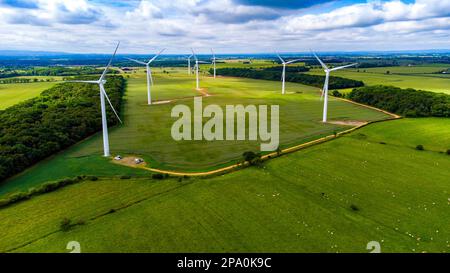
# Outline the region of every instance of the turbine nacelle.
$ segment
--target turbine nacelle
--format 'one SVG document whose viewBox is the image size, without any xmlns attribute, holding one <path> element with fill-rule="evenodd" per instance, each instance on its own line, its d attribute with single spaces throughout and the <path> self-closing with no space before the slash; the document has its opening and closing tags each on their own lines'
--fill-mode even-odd
<svg viewBox="0 0 450 273">
<path fill-rule="evenodd" d="M 222 58 L 217 58 L 212 48 L 211 47 L 211 51 L 213 58 L 212 56 L 211 60 L 214 64 L 217 60 L 222 60 Z"/>
<path fill-rule="evenodd" d="M 125 58 L 136 63 L 147 66 L 146 67 L 147 81 L 148 104 L 151 105 L 151 90 L 150 85 L 153 85 L 153 77 L 152 79 L 150 64 L 159 56 L 160 56 L 165 49 L 164 47 L 164 49 L 160 50 L 156 55 L 147 62 L 145 62 L 130 58 Z"/>
<path fill-rule="evenodd" d="M 357 63 L 331 68 L 328 67 L 315 53 L 311 51 L 312 53 L 319 62 L 324 70 L 326 74 L 324 86 L 322 90 L 321 99 L 325 98 L 324 100 L 323 117 L 322 122 L 327 122 L 327 118 L 328 100 L 328 92 L 329 76 L 330 72 L 357 65 Z"/>
<path fill-rule="evenodd" d="M 282 94 L 285 94 L 285 85 L 286 67 L 287 65 L 301 60 L 302 59 L 296 59 L 289 61 L 285 61 L 279 54 L 275 52 L 275 53 L 281 61 L 281 62 L 283 66 L 281 78 L 282 82 Z"/>
<path fill-rule="evenodd" d="M 142 65 L 146 65 L 147 67 L 159 56 L 165 51 L 165 48 L 163 48 L 163 49 L 159 51 L 156 55 L 147 62 L 140 61 L 132 58 L 125 58 L 127 59 L 134 62 Z"/>
</svg>

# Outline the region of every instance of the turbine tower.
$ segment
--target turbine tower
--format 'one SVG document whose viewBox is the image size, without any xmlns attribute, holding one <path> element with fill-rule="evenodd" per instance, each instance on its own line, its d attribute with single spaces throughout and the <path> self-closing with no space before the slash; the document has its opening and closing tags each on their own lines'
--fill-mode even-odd
<svg viewBox="0 0 450 273">
<path fill-rule="evenodd" d="M 99 86 L 100 92 L 100 99 L 102 119 L 103 142 L 104 150 L 104 156 L 106 157 L 110 156 L 109 145 L 108 132 L 106 112 L 105 100 L 105 96 L 110 106 L 118 120 L 122 123 L 120 118 L 113 106 L 104 88 L 104 84 L 106 83 L 105 77 L 110 66 L 115 56 L 119 46 L 120 42 L 117 45 L 115 50 L 107 66 L 100 77 L 98 81 L 83 81 L 79 80 L 73 81 L 67 81 L 70 82 L 96 84 Z"/>
<path fill-rule="evenodd" d="M 322 92 L 321 98 L 324 98 L 323 115 L 323 120 L 322 120 L 324 123 L 327 122 L 327 118 L 328 98 L 328 90 L 329 78 L 330 72 L 357 65 L 357 63 L 355 63 L 338 67 L 332 68 L 330 70 L 326 64 L 322 62 L 317 55 L 313 52 L 313 54 L 315 57 L 319 62 L 324 70 L 326 74 L 326 76 L 324 86 Z"/>
<path fill-rule="evenodd" d="M 211 47 L 211 52 L 213 57 L 212 57 L 211 61 L 212 60 L 213 69 L 214 71 L 213 76 L 215 80 L 216 77 L 216 63 L 217 57 L 216 59 L 215 54 L 212 48 Z"/>
<path fill-rule="evenodd" d="M 141 61 L 129 58 L 125 58 L 132 61 L 146 66 L 147 84 L 148 101 L 148 105 L 151 105 L 152 100 L 151 99 L 151 86 L 153 86 L 153 80 L 150 65 L 165 49 L 162 49 L 162 50 L 146 63 Z"/>
<path fill-rule="evenodd" d="M 191 71 L 192 73 L 191 68 L 191 59 L 193 56 L 193 54 L 190 55 L 190 57 L 189 55 L 187 59 L 188 63 L 188 75 L 191 75 Z"/>
<path fill-rule="evenodd" d="M 282 93 L 284 96 L 285 92 L 285 81 L 286 69 L 286 65 L 296 62 L 302 59 L 297 59 L 286 62 L 278 53 L 277 55 L 278 57 L 281 61 L 283 66 L 282 75 Z"/>
<path fill-rule="evenodd" d="M 192 54 L 195 60 L 195 67 L 194 67 L 196 75 L 196 90 L 200 90 L 199 73 L 199 64 L 202 63 L 207 63 L 209 62 L 199 61 L 193 49 L 191 47 Z"/>
</svg>

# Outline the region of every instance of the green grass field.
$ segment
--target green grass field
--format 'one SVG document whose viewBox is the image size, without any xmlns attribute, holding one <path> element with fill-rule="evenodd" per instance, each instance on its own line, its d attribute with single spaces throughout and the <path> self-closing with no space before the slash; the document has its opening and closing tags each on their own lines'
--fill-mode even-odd
<svg viewBox="0 0 450 273">
<path fill-rule="evenodd" d="M 414 66 L 412 67 L 403 66 L 399 67 L 384 67 L 370 68 L 348 69 L 337 71 L 332 75 L 362 81 L 367 85 L 390 85 L 402 88 L 411 88 L 450 94 L 450 79 L 449 75 L 431 73 L 439 71 L 449 67 L 441 66 Z M 323 71 L 319 69 L 314 69 L 307 73 L 318 75 L 324 75 Z M 385 74 L 388 70 L 391 74 Z"/>
<path fill-rule="evenodd" d="M 450 123 L 448 119 L 423 119 L 405 119 L 373 124 L 338 139 L 266 162 L 263 167 L 254 167 L 209 179 L 191 179 L 181 182 L 171 179 L 158 181 L 142 178 L 128 180 L 106 179 L 84 182 L 61 189 L 56 192 L 42 195 L 0 210 L 0 232 L 2 236 L 0 252 L 68 252 L 65 245 L 70 241 L 80 241 L 82 252 L 368 252 L 365 245 L 370 241 L 380 241 L 382 252 L 450 252 L 450 217 L 448 213 L 450 186 L 448 179 L 450 175 L 450 157 L 442 152 L 449 148 Z M 83 223 L 66 232 L 60 231 L 60 222 L 64 218 Z M 419 152 L 413 148 L 422 143 L 427 150 Z"/>
<path fill-rule="evenodd" d="M 240 161 L 244 151 L 259 151 L 260 141 L 174 141 L 171 136 L 171 126 L 176 119 L 170 117 L 171 110 L 175 103 L 182 103 L 192 107 L 193 101 L 192 96 L 200 94 L 194 89 L 194 76 L 188 76 L 185 70 L 166 69 L 170 74 L 163 74 L 161 69 L 155 69 L 155 84 L 152 92 L 154 100 L 185 98 L 173 103 L 148 106 L 144 73 L 129 74 L 128 84 L 123 111 L 124 117 L 124 124 L 110 130 L 110 143 L 112 155 L 140 155 L 153 167 L 171 170 L 194 171 L 209 170 Z M 202 75 L 201 85 L 213 96 L 204 98 L 203 104 L 217 104 L 221 106 L 228 104 L 270 104 L 280 105 L 280 142 L 282 148 L 302 143 L 349 128 L 345 125 L 325 124 L 321 123 L 322 105 L 320 93 L 317 88 L 287 82 L 287 95 L 281 95 L 281 87 L 279 82 L 234 78 L 213 78 Z M 0 190 L 0 195 L 20 190 L 24 190 L 46 181 L 79 175 L 98 175 L 121 174 L 123 169 L 101 157 L 102 151 L 102 143 L 101 134 L 97 135 L 57 155 L 2 183 Z M 370 121 L 384 119 L 389 116 L 379 112 L 332 98 L 330 98 L 329 109 L 330 120 L 351 120 Z M 128 169 L 125 173 L 142 172 L 134 169 Z M 56 171 L 49 172 L 49 168 Z"/>
<path fill-rule="evenodd" d="M 41 92 L 51 87 L 57 83 L 55 82 L 38 82 L 34 83 L 28 83 L 6 84 L 0 84 L 0 111 L 7 108 L 22 101 L 38 96 Z"/>
</svg>

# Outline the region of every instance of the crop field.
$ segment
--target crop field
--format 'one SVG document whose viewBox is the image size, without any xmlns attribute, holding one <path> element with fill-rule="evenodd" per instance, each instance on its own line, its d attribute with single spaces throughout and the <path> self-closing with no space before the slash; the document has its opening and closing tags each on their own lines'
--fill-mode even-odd
<svg viewBox="0 0 450 273">
<path fill-rule="evenodd" d="M 185 104 L 192 108 L 194 95 L 200 95 L 194 88 L 194 77 L 187 75 L 186 70 L 166 69 L 167 74 L 155 68 L 155 84 L 153 88 L 153 99 L 159 101 L 176 100 L 163 104 L 147 105 L 145 74 L 141 72 L 128 75 L 128 84 L 123 111 L 124 124 L 110 129 L 110 142 L 112 155 L 139 156 L 145 159 L 151 167 L 169 170 L 194 171 L 205 171 L 242 161 L 242 154 L 246 151 L 259 152 L 259 141 L 175 141 L 171 136 L 171 126 L 176 119 L 171 117 L 171 109 L 177 104 Z M 321 123 L 322 105 L 319 89 L 299 84 L 287 83 L 287 95 L 280 95 L 280 82 L 254 80 L 237 78 L 213 78 L 202 75 L 201 85 L 210 96 L 203 98 L 203 104 L 216 104 L 222 106 L 229 104 L 257 105 L 264 104 L 280 104 L 280 146 L 284 148 L 309 141 L 347 129 L 352 127 L 347 125 L 325 124 Z M 124 173 L 133 173 L 145 175 L 145 171 L 119 166 L 102 157 L 102 142 L 101 135 L 97 134 L 61 153 L 39 163 L 28 170 L 2 183 L 0 190 L 1 194 L 27 189 L 46 181 L 81 175 L 120 175 Z M 370 121 L 386 119 L 390 116 L 383 113 L 336 99 L 330 97 L 329 116 L 331 121 Z M 49 168 L 55 171 L 49 172 Z"/>
<path fill-rule="evenodd" d="M 441 74 L 436 74 L 439 72 L 445 70 L 449 68 L 449 66 L 439 65 L 429 65 L 425 66 L 399 66 L 385 67 L 363 68 L 358 69 L 361 70 L 359 71 L 364 70 L 368 73 L 378 73 L 385 74 L 388 70 L 390 74 L 395 74 L 410 75 L 417 74 L 421 75 L 426 74 L 430 74 L 443 75 Z M 351 69 L 354 70 L 356 69 Z"/>
<path fill-rule="evenodd" d="M 20 102 L 34 97 L 39 95 L 43 91 L 51 87 L 57 83 L 55 82 L 37 82 L 35 83 L 24 83 L 4 84 L 0 84 L 0 110 L 4 109 Z"/>
<path fill-rule="evenodd" d="M 390 85 L 402 88 L 411 88 L 450 94 L 450 77 L 445 74 L 433 74 L 449 67 L 441 66 L 414 66 L 412 67 L 393 67 L 349 69 L 337 71 L 332 75 L 362 81 L 367 85 Z M 319 69 L 314 69 L 307 73 L 318 75 L 324 75 L 323 71 Z M 389 74 L 385 73 L 389 70 Z"/>
<path fill-rule="evenodd" d="M 268 161 L 261 167 L 253 167 L 209 179 L 157 180 L 138 178 L 127 180 L 104 178 L 97 181 L 88 181 L 66 187 L 50 194 L 45 194 L 0 210 L 1 252 L 66 252 L 66 243 L 74 240 L 80 242 L 83 252 L 352 252 L 367 252 L 366 245 L 369 241 L 380 241 L 382 252 L 450 252 L 450 218 L 448 214 L 450 187 L 448 180 L 450 173 L 450 157 L 442 152 L 449 148 L 450 123 L 447 119 L 428 118 L 424 119 L 405 119 L 374 124 L 332 141 Z M 60 231 L 60 224 L 64 217 L 77 224 L 68 231 Z M 422 143 L 426 149 L 420 152 L 413 148 Z"/>
</svg>

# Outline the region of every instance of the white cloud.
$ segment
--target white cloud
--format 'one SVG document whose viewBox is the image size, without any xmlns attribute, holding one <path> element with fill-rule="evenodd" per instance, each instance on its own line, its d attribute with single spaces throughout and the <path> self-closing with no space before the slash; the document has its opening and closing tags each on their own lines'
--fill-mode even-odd
<svg viewBox="0 0 450 273">
<path fill-rule="evenodd" d="M 9 11 L 2 17 L 8 22 L 13 24 L 46 25 L 50 25 L 58 23 L 67 24 L 87 24 L 95 22 L 100 19 L 100 12 L 95 9 L 95 7 L 90 4 L 85 0 L 38 0 L 33 2 L 36 8 L 23 9 L 10 7 L 2 9 Z"/>
<path fill-rule="evenodd" d="M 157 6 L 151 2 L 147 1 L 142 1 L 137 8 L 131 11 L 126 12 L 125 18 L 128 20 L 138 20 L 154 18 L 162 18 L 163 16 L 162 9 Z"/>
<path fill-rule="evenodd" d="M 378 1 L 361 4 L 356 4 L 340 8 L 327 13 L 314 15 L 292 16 L 285 18 L 285 30 L 291 32 L 298 32 L 308 30 L 322 30 L 337 29 L 355 27 L 368 27 L 388 22 L 403 21 L 419 20 L 438 17 L 448 17 L 450 14 L 450 0 L 418 0 L 414 3 L 408 4 L 395 0 L 396 1 L 382 2 Z"/>
<path fill-rule="evenodd" d="M 403 21 L 389 22 L 379 25 L 374 26 L 373 30 L 380 32 L 389 32 L 398 34 L 413 33 L 425 31 L 442 30 L 446 30 L 450 29 L 450 17 L 444 18 L 435 18 L 413 21 Z"/>
</svg>

